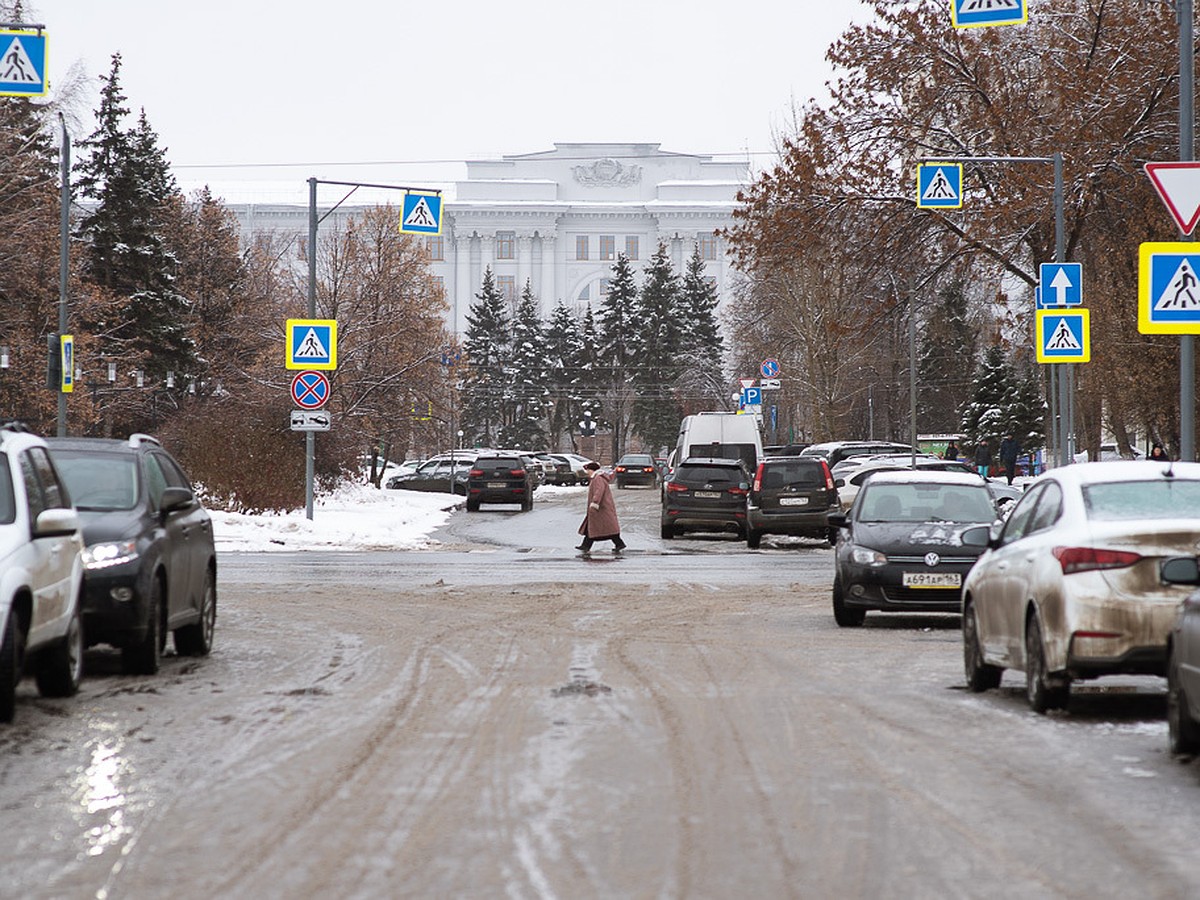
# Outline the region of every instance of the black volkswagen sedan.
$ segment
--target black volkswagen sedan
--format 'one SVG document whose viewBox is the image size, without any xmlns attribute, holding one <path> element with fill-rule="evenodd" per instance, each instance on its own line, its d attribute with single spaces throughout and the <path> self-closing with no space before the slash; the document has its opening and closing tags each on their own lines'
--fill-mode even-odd
<svg viewBox="0 0 1200 900">
<path fill-rule="evenodd" d="M 829 524 L 838 528 L 832 601 L 835 620 L 842 627 L 862 626 L 867 611 L 959 613 L 962 582 L 981 552 L 981 547 L 964 546 L 961 537 L 966 528 L 995 521 L 999 514 L 985 483 L 974 474 L 928 471 L 881 471 L 865 482 L 848 513 L 829 515 Z"/>
</svg>

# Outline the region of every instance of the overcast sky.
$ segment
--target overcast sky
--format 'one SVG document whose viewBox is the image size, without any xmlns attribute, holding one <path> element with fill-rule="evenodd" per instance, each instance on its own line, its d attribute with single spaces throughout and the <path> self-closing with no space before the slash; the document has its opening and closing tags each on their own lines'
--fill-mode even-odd
<svg viewBox="0 0 1200 900">
<path fill-rule="evenodd" d="M 563 0 L 288 0 L 195 0 L 29 0 L 27 17 L 47 25 L 52 90 L 80 66 L 88 84 L 79 127 L 90 133 L 100 84 L 116 51 L 123 57 L 121 84 L 134 112 L 144 107 L 182 186 L 209 181 L 234 203 L 239 185 L 282 179 L 287 189 L 306 198 L 306 178 L 419 184 L 465 177 L 462 160 L 550 150 L 556 141 L 657 142 L 667 151 L 718 154 L 770 152 L 795 99 L 823 98 L 830 71 L 824 57 L 828 45 L 864 14 L 857 0 L 611 0 L 602 4 Z M 771 160 L 759 154 L 751 162 L 761 167 Z"/>
</svg>

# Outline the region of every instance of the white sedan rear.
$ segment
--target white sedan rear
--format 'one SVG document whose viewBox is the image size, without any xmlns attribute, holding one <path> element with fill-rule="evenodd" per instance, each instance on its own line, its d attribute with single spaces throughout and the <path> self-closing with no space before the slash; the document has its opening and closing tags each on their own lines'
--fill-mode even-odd
<svg viewBox="0 0 1200 900">
<path fill-rule="evenodd" d="M 1005 668 L 1024 670 L 1029 704 L 1037 712 L 1066 707 L 1072 681 L 1122 673 L 1165 675 L 1167 640 L 1178 605 L 1192 589 L 1162 582 L 1159 568 L 1164 558 L 1200 552 L 1200 463 L 1128 462 L 1078 464 L 1053 470 L 1029 485 L 1007 521 L 986 536 L 988 547 L 966 579 L 962 595 L 964 658 L 968 687 L 975 692 L 998 686 Z M 964 540 L 985 540 L 980 528 Z"/>
</svg>

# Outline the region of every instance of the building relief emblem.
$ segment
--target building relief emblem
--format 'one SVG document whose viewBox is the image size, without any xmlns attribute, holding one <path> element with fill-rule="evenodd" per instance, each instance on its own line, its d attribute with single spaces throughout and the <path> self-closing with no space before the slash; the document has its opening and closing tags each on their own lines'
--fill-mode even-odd
<svg viewBox="0 0 1200 900">
<path fill-rule="evenodd" d="M 626 186 L 639 183 L 641 179 L 641 167 L 636 165 L 626 166 L 613 158 L 605 158 L 596 161 L 589 165 L 573 166 L 572 170 L 575 180 L 585 186 Z"/>
</svg>

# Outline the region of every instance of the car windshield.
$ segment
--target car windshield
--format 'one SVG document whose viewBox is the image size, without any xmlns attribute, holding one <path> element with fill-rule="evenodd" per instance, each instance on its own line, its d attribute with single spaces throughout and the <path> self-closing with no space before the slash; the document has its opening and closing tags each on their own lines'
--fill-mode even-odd
<svg viewBox="0 0 1200 900">
<path fill-rule="evenodd" d="M 104 511 L 133 509 L 137 496 L 137 468 L 135 456 L 125 454 L 84 452 L 56 449 L 53 453 L 54 460 L 68 488 L 71 497 L 78 509 Z"/>
<path fill-rule="evenodd" d="M 1093 521 L 1119 521 L 1145 519 L 1173 519 L 1177 518 L 1196 519 L 1200 513 L 1200 481 L 1164 478 L 1160 480 L 1120 482 L 1085 485 L 1082 494 L 1088 518 Z"/>
<path fill-rule="evenodd" d="M 863 501 L 858 517 L 861 522 L 919 522 L 942 521 L 966 523 L 986 523 L 996 518 L 996 513 L 988 492 L 983 484 L 978 485 L 912 483 L 906 484 L 867 485 L 864 489 Z"/>
<path fill-rule="evenodd" d="M 15 502 L 10 468 L 7 456 L 0 455 L 0 524 L 12 524 L 15 520 Z"/>
</svg>

